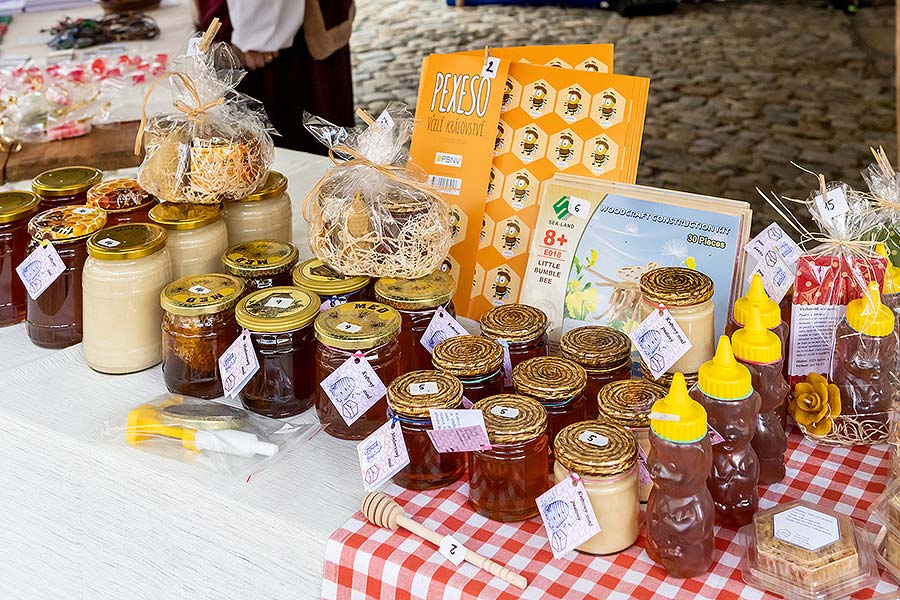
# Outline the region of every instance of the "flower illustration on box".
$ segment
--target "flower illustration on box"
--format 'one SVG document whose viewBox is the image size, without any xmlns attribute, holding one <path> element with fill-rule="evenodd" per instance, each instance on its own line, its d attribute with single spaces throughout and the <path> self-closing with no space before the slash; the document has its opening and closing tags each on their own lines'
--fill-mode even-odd
<svg viewBox="0 0 900 600">
<path fill-rule="evenodd" d="M 589 319 L 590 314 L 596 310 L 599 302 L 597 290 L 590 281 L 584 282 L 585 270 L 594 266 L 598 258 L 598 250 L 592 249 L 590 255 L 583 261 L 576 256 L 573 260 L 573 267 L 574 277 L 568 281 L 565 299 L 565 317 L 581 321 L 585 321 Z"/>
</svg>

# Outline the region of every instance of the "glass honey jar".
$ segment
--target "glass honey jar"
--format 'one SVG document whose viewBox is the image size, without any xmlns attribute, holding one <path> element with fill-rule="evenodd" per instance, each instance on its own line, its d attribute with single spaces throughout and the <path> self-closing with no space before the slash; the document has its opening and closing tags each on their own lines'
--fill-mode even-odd
<svg viewBox="0 0 900 600">
<path fill-rule="evenodd" d="M 628 548 L 636 541 L 640 531 L 638 489 L 637 446 L 634 437 L 625 428 L 615 424 L 594 420 L 572 424 L 561 431 L 555 440 L 554 449 L 557 458 L 554 467 L 554 477 L 556 482 L 567 480 L 574 474 L 582 480 L 601 531 L 576 548 L 579 552 L 602 555 L 619 552 Z"/>
<path fill-rule="evenodd" d="M 547 338 L 548 321 L 546 315 L 540 310 L 531 306 L 522 304 L 508 304 L 495 307 L 484 313 L 480 320 L 482 335 L 499 343 L 508 348 L 510 375 L 513 367 L 530 358 L 548 355 Z M 511 382 L 507 381 L 506 388 L 512 390 Z"/>
<path fill-rule="evenodd" d="M 30 238 L 27 228 L 29 219 L 39 210 L 40 199 L 33 193 L 26 191 L 0 191 L 0 327 L 23 321 L 26 317 L 27 295 L 25 288 L 15 269 L 25 259 Z"/>
<path fill-rule="evenodd" d="M 141 188 L 136 179 L 132 178 L 118 178 L 97 183 L 88 190 L 86 196 L 86 205 L 101 208 L 107 212 L 107 227 L 130 223 L 144 223 L 149 222 L 149 211 L 158 203 L 153 195 Z"/>
<path fill-rule="evenodd" d="M 160 294 L 160 301 L 163 312 L 162 336 L 163 342 L 162 370 L 166 387 L 170 392 L 207 399 L 220 397 L 224 394 L 218 368 L 218 359 L 238 337 L 240 330 L 234 315 L 234 307 L 243 294 L 243 281 L 233 276 L 217 273 L 181 278 L 166 286 Z"/>
<path fill-rule="evenodd" d="M 229 245 L 256 240 L 271 239 L 291 243 L 293 221 L 291 199 L 287 191 L 288 178 L 276 171 L 270 171 L 267 179 L 260 188 L 247 196 L 235 201 L 227 202 L 223 205 L 224 219 L 228 232 Z"/>
<path fill-rule="evenodd" d="M 246 293 L 275 286 L 290 286 L 292 282 L 291 272 L 298 259 L 299 254 L 297 248 L 290 243 L 277 240 L 254 240 L 233 245 L 228 248 L 222 258 L 222 265 L 225 272 L 238 277 L 244 282 Z"/>
<path fill-rule="evenodd" d="M 81 342 L 83 327 L 83 311 L 82 272 L 88 256 L 86 242 L 91 235 L 104 227 L 106 215 L 102 209 L 83 206 L 68 206 L 39 212 L 29 221 L 28 229 L 31 239 L 25 253 L 30 255 L 40 244 L 48 243 L 53 245 L 66 269 L 34 300 L 27 298 L 27 333 L 34 344 L 42 347 L 55 349 L 64 348 Z"/>
<path fill-rule="evenodd" d="M 691 342 L 691 347 L 667 372 L 698 373 L 701 365 L 712 357 L 715 351 L 715 320 L 713 299 L 714 289 L 713 281 L 706 275 L 696 270 L 680 267 L 662 267 L 645 272 L 640 279 L 640 288 L 642 296 L 640 307 L 641 321 L 662 305 L 666 308 Z"/>
<path fill-rule="evenodd" d="M 482 411 L 492 449 L 480 452 L 470 452 L 468 456 L 469 488 L 469 502 L 478 513 L 491 520 L 507 522 L 526 520 L 538 514 L 536 499 L 550 488 L 548 460 L 547 413 L 540 403 L 530 398 L 512 394 L 501 394 L 483 399 L 474 405 L 473 409 Z"/>
<path fill-rule="evenodd" d="M 557 434 L 566 426 L 586 419 L 586 401 L 584 393 L 588 379 L 583 368 L 576 363 L 565 358 L 541 356 L 529 359 L 517 365 L 513 370 L 513 383 L 516 393 L 533 398 L 540 402 L 546 411 L 548 420 L 547 433 L 551 447 L 549 469 L 553 464 L 552 444 Z"/>
<path fill-rule="evenodd" d="M 32 179 L 32 191 L 41 198 L 41 210 L 47 210 L 53 208 L 72 205 L 85 205 L 87 197 L 87 191 L 102 180 L 102 172 L 94 167 L 82 166 L 71 166 L 46 170 Z"/>
<path fill-rule="evenodd" d="M 403 321 L 400 336 L 400 343 L 404 370 L 416 370 L 429 369 L 431 365 L 431 354 L 421 342 L 424 333 L 439 308 L 443 307 L 450 315 L 455 317 L 455 309 L 452 302 L 452 298 L 456 290 L 454 280 L 450 274 L 438 270 L 431 274 L 417 279 L 380 278 L 375 283 L 375 300 L 393 307 L 400 313 Z"/>
<path fill-rule="evenodd" d="M 222 219 L 222 211 L 221 206 L 164 202 L 153 207 L 149 213 L 149 220 L 166 228 L 168 233 L 167 245 L 172 263 L 174 279 L 217 272 L 221 271 L 221 257 L 228 248 L 226 227 Z"/>
<path fill-rule="evenodd" d="M 410 464 L 393 477 L 393 482 L 407 489 L 420 490 L 440 488 L 456 481 L 464 474 L 466 466 L 466 452 L 438 453 L 426 432 L 433 429 L 430 414 L 431 409 L 460 409 L 463 392 L 462 384 L 453 376 L 433 370 L 416 370 L 399 376 L 387 387 L 388 417 L 398 420 L 409 455 Z"/>
<path fill-rule="evenodd" d="M 236 305 L 235 314 L 238 325 L 248 330 L 260 368 L 241 391 L 242 404 L 249 410 L 272 418 L 286 418 L 302 413 L 313 405 L 317 386 L 314 369 L 316 343 L 312 325 L 319 312 L 320 299 L 315 294 L 290 286 L 277 286 L 257 291 L 246 296 Z"/>
<path fill-rule="evenodd" d="M 384 385 L 388 386 L 401 374 L 399 337 L 402 319 L 396 310 L 381 303 L 365 301 L 355 301 L 339 305 L 320 313 L 315 321 L 314 328 L 317 341 L 315 368 L 315 380 L 320 383 L 351 358 L 357 361 L 365 360 Z M 342 395 L 339 410 L 322 385 L 318 385 L 316 392 L 316 408 L 319 419 L 330 435 L 342 439 L 362 440 L 387 421 L 387 402 L 384 395 L 362 413 L 361 407 L 368 403 L 365 393 L 351 386 L 335 386 Z"/>
<path fill-rule="evenodd" d="M 598 408 L 599 420 L 624 427 L 632 433 L 644 458 L 649 457 L 650 447 L 649 415 L 654 403 L 666 395 L 666 389 L 645 380 L 621 380 L 609 384 L 603 387 L 594 399 Z M 639 494 L 641 502 L 646 502 L 652 487 L 652 481 L 640 486 Z"/>
<path fill-rule="evenodd" d="M 442 341 L 435 346 L 431 357 L 434 368 L 457 378 L 463 385 L 465 398 L 470 402 L 474 403 L 484 398 L 502 393 L 503 389 L 503 348 L 495 341 L 477 336 L 464 335 L 450 338 Z"/>
<path fill-rule="evenodd" d="M 598 414 L 595 400 L 599 391 L 607 384 L 616 381 L 630 379 L 632 370 L 631 349 L 631 339 L 624 333 L 607 326 L 583 326 L 571 330 L 564 334 L 560 341 L 560 355 L 581 365 L 587 375 L 587 386 L 585 394 L 587 400 L 587 419 L 596 419 Z"/>
<path fill-rule="evenodd" d="M 322 299 L 321 312 L 347 302 L 367 299 L 367 288 L 370 283 L 370 278 L 361 276 L 345 276 L 337 272 L 322 260 L 315 258 L 299 264 L 292 272 L 293 281 L 294 285 L 315 293 Z"/>
</svg>

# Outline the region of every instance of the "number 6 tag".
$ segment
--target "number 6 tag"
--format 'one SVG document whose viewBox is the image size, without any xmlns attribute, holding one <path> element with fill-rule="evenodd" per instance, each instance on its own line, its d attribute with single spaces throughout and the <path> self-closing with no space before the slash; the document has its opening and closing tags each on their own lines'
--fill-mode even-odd
<svg viewBox="0 0 900 600">
<path fill-rule="evenodd" d="M 455 566 L 459 566 L 464 560 L 466 550 L 463 545 L 456 540 L 452 536 L 449 535 L 442 537 L 439 548 L 439 552 L 446 558 L 452 562 Z"/>
</svg>

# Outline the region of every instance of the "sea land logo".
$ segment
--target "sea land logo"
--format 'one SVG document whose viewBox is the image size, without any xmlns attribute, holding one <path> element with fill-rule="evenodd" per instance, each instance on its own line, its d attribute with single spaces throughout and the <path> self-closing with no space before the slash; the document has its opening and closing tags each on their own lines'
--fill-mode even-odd
<svg viewBox="0 0 900 600">
<path fill-rule="evenodd" d="M 553 204 L 553 208 L 557 219 L 559 220 L 563 220 L 567 219 L 570 214 L 569 211 L 569 196 L 563 196 Z"/>
</svg>

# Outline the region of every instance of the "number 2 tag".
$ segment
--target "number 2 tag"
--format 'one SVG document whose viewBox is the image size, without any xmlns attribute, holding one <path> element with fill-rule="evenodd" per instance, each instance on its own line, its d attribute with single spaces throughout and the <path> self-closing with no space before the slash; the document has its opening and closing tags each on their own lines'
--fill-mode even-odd
<svg viewBox="0 0 900 600">
<path fill-rule="evenodd" d="M 452 562 L 455 566 L 459 566 L 464 560 L 466 551 L 462 544 L 449 535 L 445 535 L 441 540 L 439 548 L 439 553 Z"/>
<path fill-rule="evenodd" d="M 489 56 L 486 60 L 480 75 L 484 78 L 493 79 L 497 76 L 496 75 L 501 61 L 500 58 L 496 57 Z"/>
</svg>

